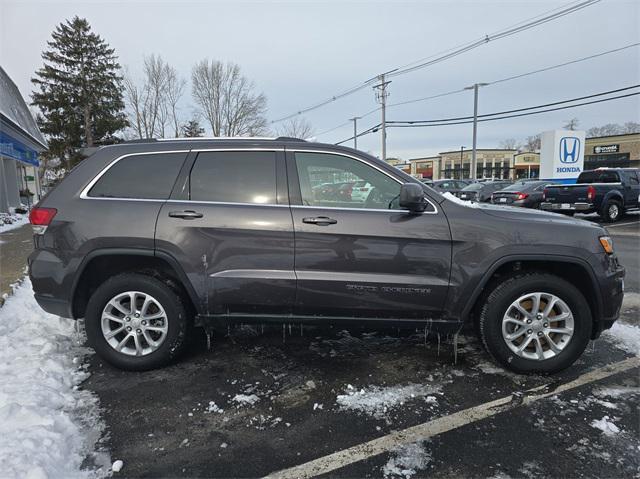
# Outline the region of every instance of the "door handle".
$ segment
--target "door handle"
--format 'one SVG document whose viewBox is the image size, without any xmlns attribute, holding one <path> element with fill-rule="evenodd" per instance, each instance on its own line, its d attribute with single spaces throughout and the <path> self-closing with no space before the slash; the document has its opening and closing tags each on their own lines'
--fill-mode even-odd
<svg viewBox="0 0 640 479">
<path fill-rule="evenodd" d="M 337 222 L 337 220 L 328 217 L 322 216 L 318 217 L 307 217 L 302 219 L 303 223 L 320 225 L 321 226 L 325 226 L 338 223 Z"/>
<path fill-rule="evenodd" d="M 204 214 L 191 210 L 187 210 L 185 211 L 173 211 L 169 212 L 168 216 L 173 218 L 190 219 L 202 218 Z"/>
</svg>

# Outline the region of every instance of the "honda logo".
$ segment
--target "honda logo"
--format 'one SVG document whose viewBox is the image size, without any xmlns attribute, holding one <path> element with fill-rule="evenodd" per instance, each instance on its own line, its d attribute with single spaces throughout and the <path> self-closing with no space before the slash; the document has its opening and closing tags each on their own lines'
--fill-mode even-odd
<svg viewBox="0 0 640 479">
<path fill-rule="evenodd" d="M 580 139 L 576 137 L 562 137 L 559 144 L 560 146 L 559 157 L 561 163 L 574 163 L 578 162 L 580 154 Z"/>
</svg>

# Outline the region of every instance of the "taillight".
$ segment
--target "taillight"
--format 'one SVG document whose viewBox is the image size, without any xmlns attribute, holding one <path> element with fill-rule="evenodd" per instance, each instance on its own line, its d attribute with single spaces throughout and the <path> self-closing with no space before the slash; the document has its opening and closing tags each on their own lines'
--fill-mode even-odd
<svg viewBox="0 0 640 479">
<path fill-rule="evenodd" d="M 587 189 L 587 199 L 591 201 L 592 201 L 595 199 L 596 193 L 596 189 L 591 185 L 589 185 Z"/>
<path fill-rule="evenodd" d="M 57 209 L 53 208 L 35 207 L 31 209 L 29 216 L 29 220 L 32 225 L 34 234 L 44 234 L 44 233 L 56 214 L 57 214 Z"/>
<path fill-rule="evenodd" d="M 529 195 L 528 194 L 519 192 L 518 194 L 517 192 L 516 200 L 522 200 L 526 199 Z"/>
<path fill-rule="evenodd" d="M 547 188 L 546 187 L 543 191 L 543 196 L 542 194 L 543 200 L 546 200 L 548 192 Z"/>
</svg>

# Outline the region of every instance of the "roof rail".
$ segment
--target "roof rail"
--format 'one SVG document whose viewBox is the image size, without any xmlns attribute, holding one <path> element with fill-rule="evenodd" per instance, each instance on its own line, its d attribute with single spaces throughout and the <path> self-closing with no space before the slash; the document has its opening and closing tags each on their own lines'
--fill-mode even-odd
<svg viewBox="0 0 640 479">
<path fill-rule="evenodd" d="M 302 142 L 306 142 L 306 140 L 298 138 L 285 136 L 281 136 L 274 139 L 277 141 L 287 141 Z"/>
<path fill-rule="evenodd" d="M 155 138 L 149 138 L 145 139 L 136 139 L 126 140 L 120 143 L 123 144 L 128 144 L 143 143 L 156 142 L 159 140 Z"/>
</svg>

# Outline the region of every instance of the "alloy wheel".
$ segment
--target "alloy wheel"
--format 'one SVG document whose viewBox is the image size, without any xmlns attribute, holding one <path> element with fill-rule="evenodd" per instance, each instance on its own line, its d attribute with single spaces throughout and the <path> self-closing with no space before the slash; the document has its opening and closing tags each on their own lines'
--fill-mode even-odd
<svg viewBox="0 0 640 479">
<path fill-rule="evenodd" d="M 523 358 L 541 361 L 557 356 L 570 342 L 574 332 L 574 320 L 573 313 L 565 302 L 554 294 L 543 292 L 532 292 L 524 295 L 513 301 L 504 314 L 502 322 L 502 337 L 511 351 Z"/>
<path fill-rule="evenodd" d="M 101 328 L 104 338 L 111 347 L 120 353 L 131 356 L 144 356 L 152 353 L 158 349 L 167 337 L 168 327 L 168 317 L 160 302 L 150 295 L 139 291 L 126 291 L 115 296 L 109 300 L 103 310 L 101 317 Z"/>
</svg>

